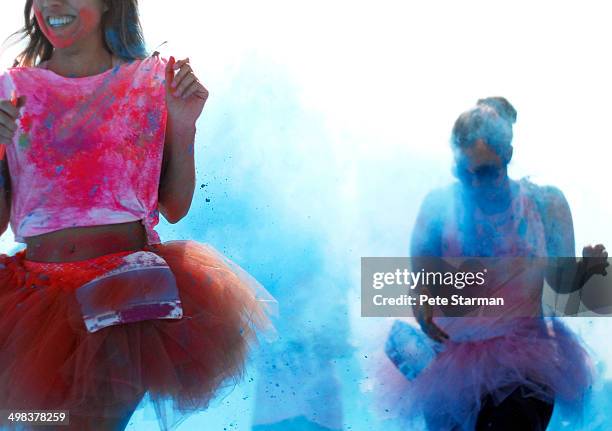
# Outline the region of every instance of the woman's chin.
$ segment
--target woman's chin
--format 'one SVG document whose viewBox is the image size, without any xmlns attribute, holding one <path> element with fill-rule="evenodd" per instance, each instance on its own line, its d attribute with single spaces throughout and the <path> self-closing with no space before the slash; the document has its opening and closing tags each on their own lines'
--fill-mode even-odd
<svg viewBox="0 0 612 431">
<path fill-rule="evenodd" d="M 73 45 L 79 37 L 79 29 L 76 22 L 74 22 L 64 27 L 54 29 L 47 27 L 45 30 L 45 35 L 54 48 L 67 48 Z"/>
</svg>

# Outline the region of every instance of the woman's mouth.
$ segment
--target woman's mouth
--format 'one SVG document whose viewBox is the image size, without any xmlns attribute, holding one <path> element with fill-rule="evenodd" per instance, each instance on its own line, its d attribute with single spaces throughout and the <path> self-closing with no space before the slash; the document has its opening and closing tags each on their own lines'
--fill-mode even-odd
<svg viewBox="0 0 612 431">
<path fill-rule="evenodd" d="M 61 28 L 70 25 L 76 18 L 75 16 L 69 15 L 65 15 L 61 16 L 50 16 L 46 18 L 47 24 L 52 28 Z"/>
</svg>

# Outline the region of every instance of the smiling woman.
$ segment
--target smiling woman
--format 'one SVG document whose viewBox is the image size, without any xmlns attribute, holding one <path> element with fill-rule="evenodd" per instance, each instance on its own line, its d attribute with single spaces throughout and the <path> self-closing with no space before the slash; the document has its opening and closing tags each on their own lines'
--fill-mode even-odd
<svg viewBox="0 0 612 431">
<path fill-rule="evenodd" d="M 144 53 L 136 0 L 27 0 L 23 33 L 30 41 L 14 66 L 0 76 L 0 144 L 7 147 L 0 185 L 0 218 L 4 232 L 9 221 L 16 240 L 27 245 L 13 256 L 0 255 L 0 406 L 15 410 L 69 410 L 71 429 L 122 430 L 143 396 L 148 392 L 163 430 L 173 426 L 190 415 L 205 408 L 223 386 L 237 382 L 243 371 L 247 354 L 259 330 L 268 324 L 266 312 L 271 299 L 259 283 L 210 245 L 191 241 L 162 241 L 155 229 L 161 214 L 172 224 L 186 216 L 193 196 L 195 124 L 209 95 L 186 59 L 178 61 Z"/>
<path fill-rule="evenodd" d="M 25 7 L 25 24 L 22 31 L 16 32 L 12 36 L 21 35 L 21 39 L 28 38 L 28 45 L 16 61 L 14 65 L 29 66 L 34 66 L 38 60 L 45 61 L 50 59 L 55 47 L 66 48 L 73 47 L 85 40 L 90 39 L 96 43 L 101 40 L 106 50 L 123 59 L 143 58 L 147 55 L 141 26 L 138 15 L 137 1 L 109 0 L 88 0 L 77 4 L 73 2 L 44 2 L 50 3 L 43 13 L 40 0 L 27 0 Z"/>
<path fill-rule="evenodd" d="M 76 40 L 84 40 L 88 37 L 94 36 L 95 37 L 99 36 L 97 32 L 101 29 L 100 24 L 102 14 L 108 10 L 108 6 L 99 0 L 90 1 L 91 5 L 86 5 L 75 11 L 77 15 L 66 14 L 57 7 L 48 7 L 44 13 L 42 11 L 40 7 L 41 0 L 34 0 L 34 13 L 43 33 L 55 48 L 66 48 L 72 46 Z M 104 6 L 100 11 L 100 5 Z"/>
</svg>

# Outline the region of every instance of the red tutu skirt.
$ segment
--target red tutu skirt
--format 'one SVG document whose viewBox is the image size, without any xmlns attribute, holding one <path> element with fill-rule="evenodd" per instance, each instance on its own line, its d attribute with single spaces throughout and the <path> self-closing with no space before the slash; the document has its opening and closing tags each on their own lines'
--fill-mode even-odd
<svg viewBox="0 0 612 431">
<path fill-rule="evenodd" d="M 70 412 L 72 429 L 78 425 L 72 418 L 111 418 L 125 414 L 125 406 L 132 406 L 148 393 L 162 429 L 173 428 L 193 413 L 204 410 L 221 389 L 236 384 L 242 376 L 248 352 L 261 329 L 271 329 L 267 315 L 270 297 L 262 299 L 258 294 L 266 291 L 241 268 L 210 246 L 193 241 L 170 241 L 143 248 L 163 258 L 174 275 L 182 306 L 182 317 L 174 319 L 151 319 L 111 325 L 94 332 L 88 331 L 75 292 L 77 288 L 117 267 L 130 252 L 120 252 L 78 262 L 46 263 L 25 260 L 25 249 L 12 256 L 0 255 L 0 408 L 7 410 L 66 410 Z M 110 308 L 122 302 L 120 285 L 119 289 L 105 288 L 108 293 L 103 299 Z"/>
</svg>

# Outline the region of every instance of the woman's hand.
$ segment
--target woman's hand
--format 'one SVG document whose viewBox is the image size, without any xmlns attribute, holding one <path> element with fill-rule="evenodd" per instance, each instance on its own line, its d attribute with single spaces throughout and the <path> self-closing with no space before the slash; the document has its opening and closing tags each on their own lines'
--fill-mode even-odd
<svg viewBox="0 0 612 431">
<path fill-rule="evenodd" d="M 415 316 L 423 332 L 429 336 L 432 340 L 439 342 L 444 342 L 449 339 L 449 335 L 433 322 L 433 307 L 426 303 L 415 308 Z"/>
<path fill-rule="evenodd" d="M 607 260 L 608 254 L 605 248 L 602 244 L 596 244 L 598 245 L 584 247 L 582 253 L 585 271 L 587 278 L 593 275 L 599 274 L 604 276 L 607 275 L 606 269 L 609 265 Z"/>
<path fill-rule="evenodd" d="M 25 104 L 25 95 L 15 100 L 0 100 L 0 144 L 9 145 L 13 140 L 17 127 L 16 121 L 19 117 L 19 109 Z"/>
<path fill-rule="evenodd" d="M 207 90 L 198 79 L 189 63 L 189 57 L 183 60 L 175 61 L 174 57 L 170 57 L 166 67 L 166 97 L 168 112 L 168 119 L 173 127 L 181 127 L 192 128 L 201 114 L 209 94 Z"/>
</svg>

